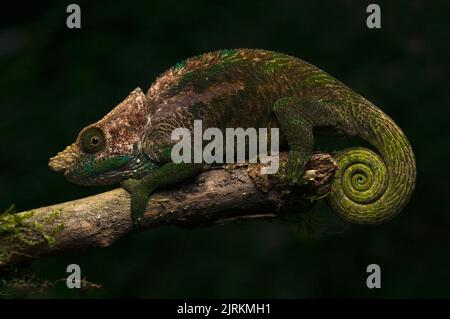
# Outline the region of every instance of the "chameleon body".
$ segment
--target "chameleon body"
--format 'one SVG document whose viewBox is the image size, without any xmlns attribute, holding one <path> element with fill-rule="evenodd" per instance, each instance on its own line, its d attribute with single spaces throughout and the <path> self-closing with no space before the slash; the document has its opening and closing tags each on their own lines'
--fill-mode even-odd
<svg viewBox="0 0 450 319">
<path fill-rule="evenodd" d="M 203 164 L 175 163 L 171 161 L 170 152 L 176 142 L 171 139 L 173 129 L 184 127 L 192 130 L 194 120 L 203 120 L 203 127 L 231 128 L 280 128 L 280 147 L 288 150 L 287 177 L 292 184 L 301 184 L 305 165 L 312 155 L 314 148 L 314 135 L 358 136 L 372 146 L 373 150 L 361 147 L 342 150 L 335 155 L 339 166 L 327 202 L 334 212 L 350 222 L 366 224 L 377 224 L 388 220 L 400 212 L 408 201 L 415 186 L 416 169 L 414 155 L 408 140 L 394 121 L 371 103 L 328 74 L 314 66 L 297 58 L 285 54 L 261 50 L 238 49 L 212 52 L 188 59 L 167 70 L 151 86 L 146 94 L 138 88 L 101 120 L 83 129 L 74 143 L 49 161 L 50 169 L 64 173 L 68 180 L 78 184 L 88 185 L 121 183 L 124 188 L 131 192 L 131 211 L 136 222 L 145 210 L 149 195 L 156 189 L 194 177 L 209 167 Z"/>
</svg>

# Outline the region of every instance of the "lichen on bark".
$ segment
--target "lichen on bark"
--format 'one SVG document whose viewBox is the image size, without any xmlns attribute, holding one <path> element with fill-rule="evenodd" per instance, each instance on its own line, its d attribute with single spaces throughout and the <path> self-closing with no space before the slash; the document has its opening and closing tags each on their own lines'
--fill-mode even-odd
<svg viewBox="0 0 450 319">
<path fill-rule="evenodd" d="M 13 254 L 23 254 L 22 250 L 24 246 L 35 246 L 43 244 L 53 247 L 56 245 L 55 235 L 59 233 L 64 227 L 60 220 L 62 211 L 58 209 L 52 210 L 40 223 L 32 219 L 35 213 L 33 210 L 16 215 L 13 204 L 10 207 L 0 214 L 0 266 L 7 264 Z"/>
</svg>

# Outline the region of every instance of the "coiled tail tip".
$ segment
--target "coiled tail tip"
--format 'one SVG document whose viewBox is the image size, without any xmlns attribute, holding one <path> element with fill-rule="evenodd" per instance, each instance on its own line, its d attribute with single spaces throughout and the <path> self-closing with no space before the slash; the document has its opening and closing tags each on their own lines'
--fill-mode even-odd
<svg viewBox="0 0 450 319">
<path fill-rule="evenodd" d="M 364 224 L 375 225 L 388 221 L 399 213 L 407 203 L 414 187 L 415 177 L 415 170 L 413 175 L 407 170 L 402 170 L 401 167 L 389 167 L 381 157 L 373 151 L 366 148 L 359 147 L 346 149 L 336 154 L 335 159 L 337 160 L 339 168 L 333 181 L 331 194 L 327 197 L 328 204 L 334 212 L 347 221 L 358 224 Z M 397 176 L 394 174 L 407 174 L 403 176 Z M 403 182 L 403 185 L 399 184 L 399 180 Z"/>
</svg>

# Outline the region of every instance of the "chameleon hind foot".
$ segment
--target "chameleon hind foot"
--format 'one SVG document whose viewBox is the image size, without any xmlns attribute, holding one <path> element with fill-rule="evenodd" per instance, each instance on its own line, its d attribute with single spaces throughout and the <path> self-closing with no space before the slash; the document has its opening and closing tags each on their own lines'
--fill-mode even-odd
<svg viewBox="0 0 450 319">
<path fill-rule="evenodd" d="M 273 109 L 281 129 L 287 141 L 289 147 L 288 160 L 286 166 L 286 174 L 289 184 L 293 186 L 302 186 L 308 181 L 304 179 L 305 166 L 313 153 L 314 140 L 313 135 L 313 127 L 311 118 L 313 118 L 314 107 L 299 97 L 286 97 L 278 100 L 274 104 Z"/>
<path fill-rule="evenodd" d="M 296 151 L 294 150 L 290 150 L 288 156 L 288 160 L 286 164 L 286 176 L 290 186 L 301 186 L 307 184 L 310 179 L 314 177 L 314 170 L 312 169 L 306 170 L 307 156 L 301 152 Z"/>
</svg>

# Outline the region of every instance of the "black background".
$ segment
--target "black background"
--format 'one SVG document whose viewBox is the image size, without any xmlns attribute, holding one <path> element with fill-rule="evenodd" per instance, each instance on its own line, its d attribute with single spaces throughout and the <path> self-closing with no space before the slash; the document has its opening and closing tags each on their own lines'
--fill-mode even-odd
<svg viewBox="0 0 450 319">
<path fill-rule="evenodd" d="M 70 252 L 35 262 L 32 269 L 39 275 L 51 279 L 63 278 L 67 264 L 78 263 L 88 280 L 104 285 L 102 289 L 82 293 L 70 290 L 61 284 L 42 294 L 28 294 L 27 297 L 275 297 L 279 298 L 346 297 L 425 298 L 450 296 L 449 211 L 449 131 L 450 105 L 449 84 L 450 18 L 448 1 L 377 1 L 382 11 L 382 29 L 370 30 L 365 26 L 367 1 L 166 1 L 78 2 L 82 15 L 82 28 L 70 30 L 66 26 L 66 7 L 70 2 L 62 1 L 2 8 L 0 39 L 0 210 L 14 203 L 18 211 L 78 198 L 103 191 L 108 188 L 86 188 L 70 184 L 47 168 L 48 158 L 74 141 L 80 129 L 102 117 L 136 87 L 146 90 L 157 75 L 172 65 L 191 56 L 218 49 L 246 47 L 274 50 L 297 56 L 325 70 L 380 107 L 397 122 L 409 138 L 415 152 L 418 166 L 418 184 L 411 201 L 403 213 L 385 225 L 374 227 L 351 226 L 346 231 L 306 240 L 287 223 L 254 222 L 191 230 L 166 227 L 127 237 L 110 248 Z M 382 267 L 382 289 L 370 290 L 365 285 L 367 264 L 376 263 Z M 319 206 L 316 213 L 329 214 L 326 206 Z"/>
</svg>

